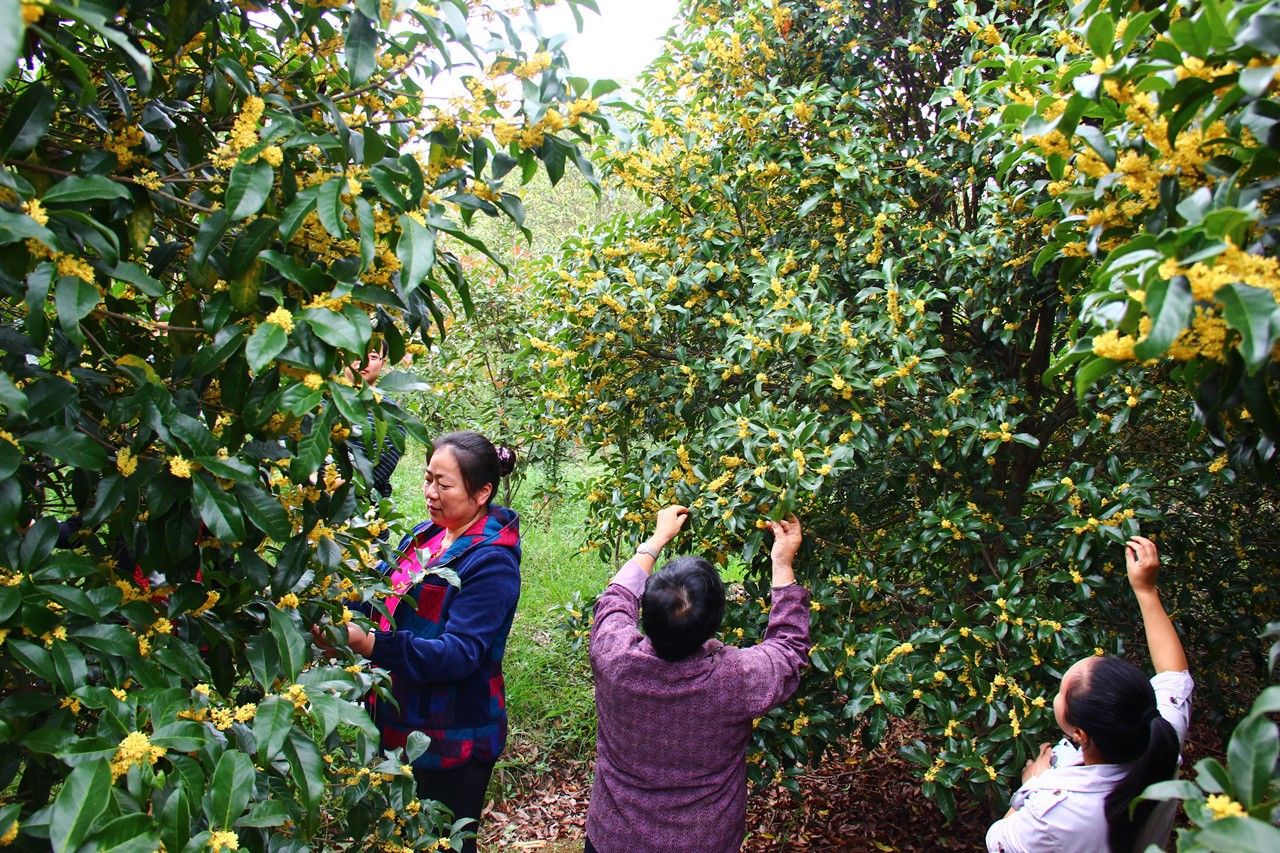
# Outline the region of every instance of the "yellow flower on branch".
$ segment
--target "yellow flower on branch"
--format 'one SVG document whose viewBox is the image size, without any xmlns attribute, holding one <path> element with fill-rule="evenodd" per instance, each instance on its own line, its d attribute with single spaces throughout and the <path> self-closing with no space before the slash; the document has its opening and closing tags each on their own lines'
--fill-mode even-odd
<svg viewBox="0 0 1280 853">
<path fill-rule="evenodd" d="M 1229 817 L 1242 817 L 1246 814 L 1241 804 L 1225 794 L 1211 794 L 1206 800 L 1205 805 L 1213 816 L 1214 820 L 1218 820 Z"/>
<path fill-rule="evenodd" d="M 166 753 L 163 747 L 153 745 L 147 735 L 141 732 L 135 731 L 127 735 L 120 743 L 114 756 L 111 760 L 111 768 L 113 780 L 125 774 L 132 766 L 144 764 L 150 766 Z"/>
<path fill-rule="evenodd" d="M 187 460 L 180 456 L 174 456 L 169 458 L 169 465 L 170 473 L 174 476 L 183 479 L 190 479 L 192 475 L 191 463 Z"/>
<path fill-rule="evenodd" d="M 293 316 L 289 310 L 281 306 L 272 311 L 265 319 L 265 322 L 276 325 L 281 328 L 284 332 L 289 333 L 293 330 L 294 322 Z"/>
</svg>

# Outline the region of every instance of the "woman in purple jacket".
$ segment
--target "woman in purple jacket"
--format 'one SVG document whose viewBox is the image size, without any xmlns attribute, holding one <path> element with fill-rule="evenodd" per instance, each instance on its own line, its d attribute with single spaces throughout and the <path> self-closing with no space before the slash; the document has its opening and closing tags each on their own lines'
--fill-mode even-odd
<svg viewBox="0 0 1280 853">
<path fill-rule="evenodd" d="M 659 552 L 683 526 L 689 511 L 683 506 L 669 506 L 658 513 L 655 533 L 616 574 L 597 603 L 590 645 L 598 712 L 597 763 L 587 822 L 586 853 L 729 853 L 740 850 L 745 828 L 746 796 L 745 758 L 754 719 L 787 699 L 795 690 L 808 659 L 809 637 L 808 591 L 796 584 L 792 564 L 801 543 L 800 523 L 794 518 L 768 524 L 774 535 L 772 607 L 764 642 L 741 650 L 712 639 L 724 617 L 724 587 L 713 565 L 698 557 L 679 557 L 651 576 Z"/>
</svg>

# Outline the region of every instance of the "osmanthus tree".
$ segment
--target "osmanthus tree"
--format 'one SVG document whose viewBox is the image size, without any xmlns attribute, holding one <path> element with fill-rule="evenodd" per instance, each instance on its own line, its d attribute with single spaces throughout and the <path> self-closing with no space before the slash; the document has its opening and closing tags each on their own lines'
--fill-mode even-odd
<svg viewBox="0 0 1280 853">
<path fill-rule="evenodd" d="M 758 638 L 766 610 L 764 517 L 795 511 L 807 529 L 802 571 L 813 592 L 814 652 L 796 701 L 758 721 L 751 778 L 793 785 L 800 765 L 851 731 L 875 742 L 895 716 L 918 719 L 926 737 L 907 752 L 920 766 L 924 788 L 950 813 L 958 789 L 998 805 L 1034 745 L 1055 735 L 1051 702 L 1061 671 L 1078 656 L 1118 649 L 1133 630 L 1121 545 L 1145 521 L 1162 517 L 1172 588 L 1192 586 L 1177 612 L 1197 653 L 1212 645 L 1225 661 L 1250 647 L 1257 620 L 1275 608 L 1274 578 L 1234 569 L 1243 560 L 1269 567 L 1270 524 L 1242 523 L 1241 507 L 1274 519 L 1273 494 L 1235 478 L 1213 449 L 1184 439 L 1192 402 L 1176 386 L 1130 371 L 1078 398 L 1070 372 L 1043 377 L 1070 344 L 1087 281 L 1059 275 L 1058 263 L 1035 263 L 1055 223 L 1032 215 L 1055 197 L 1040 164 L 1008 165 L 1021 146 L 1006 129 L 1001 77 L 1015 72 L 1024 40 L 1048 55 L 1085 37 L 1064 6 L 1005 3 L 691 2 L 682 5 L 682 23 L 644 82 L 649 100 L 631 143 L 610 153 L 608 172 L 653 202 L 646 214 L 620 219 L 570 243 L 548 282 L 544 331 L 530 343 L 545 385 L 547 426 L 581 440 L 607 469 L 590 487 L 597 544 L 606 559 L 621 559 L 657 506 L 678 500 L 695 510 L 681 550 L 747 563 L 744 587 L 728 618 L 727 640 Z"/>
<path fill-rule="evenodd" d="M 1274 400 L 1277 382 L 1276 343 L 1280 336 L 1280 266 L 1276 258 L 1277 117 L 1277 56 L 1280 52 L 1280 4 L 1227 2 L 1148 4 L 1091 2 L 1074 7 L 1056 32 L 1031 33 L 1017 44 L 1021 55 L 983 92 L 1002 102 L 1002 127 L 1020 145 L 1001 162 L 1004 175 L 1033 175 L 1049 197 L 1035 210 L 1050 236 L 1034 266 L 1056 272 L 1064 291 L 1082 291 L 1072 310 L 1079 321 L 1055 359 L 1053 374 L 1073 370 L 1079 392 L 1115 372 L 1185 389 L 1195 396 L 1195 431 L 1206 435 L 1211 470 L 1231 466 L 1274 487 L 1280 422 Z M 1271 825 L 1280 791 L 1276 725 L 1265 716 L 1280 703 L 1280 687 L 1264 690 L 1230 736 L 1227 766 L 1206 758 L 1195 767 L 1195 780 L 1158 785 L 1148 795 L 1182 798 L 1192 826 L 1179 830 L 1179 849 L 1270 849 L 1280 843 L 1280 831 Z M 1230 568 L 1218 578 L 1188 578 L 1176 588 L 1175 601 L 1184 612 L 1204 611 L 1196 599 L 1234 588 L 1267 593 L 1275 575 L 1274 559 L 1259 564 L 1240 551 L 1222 555 Z M 1247 632 L 1222 636 L 1229 651 L 1246 650 L 1257 656 L 1258 611 L 1245 607 Z M 1209 527 L 1198 508 L 1184 537 L 1194 548 Z M 1266 489 L 1261 500 L 1274 501 L 1274 489 Z M 1272 670 L 1280 646 L 1271 647 Z"/>
<path fill-rule="evenodd" d="M 434 804 L 417 801 L 407 764 L 425 745 L 385 754 L 359 701 L 387 680 L 348 655 L 319 656 L 308 629 L 340 630 L 360 601 L 381 608 L 380 587 L 369 575 L 393 508 L 368 512 L 370 468 L 386 435 L 425 437 L 423 427 L 345 371 L 380 338 L 394 359 L 423 346 L 443 301 L 469 299 L 460 252 L 485 249 L 466 230 L 476 213 L 522 220 L 522 206 L 507 185 L 543 170 L 556 180 L 602 114 L 582 82 L 567 82 L 563 55 L 529 23 L 541 3 L 427 2 L 26 2 L 0 3 L 0 287 L 0 770 L 0 844 L 33 849 L 457 849 L 461 835 Z"/>
</svg>

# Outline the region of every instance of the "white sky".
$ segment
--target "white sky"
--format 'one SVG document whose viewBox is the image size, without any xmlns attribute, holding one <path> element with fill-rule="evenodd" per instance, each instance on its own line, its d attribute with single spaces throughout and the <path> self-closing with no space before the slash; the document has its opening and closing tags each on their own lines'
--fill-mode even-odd
<svg viewBox="0 0 1280 853">
<path fill-rule="evenodd" d="M 581 10 L 584 21 L 583 31 L 578 34 L 571 10 L 564 4 L 539 11 L 538 18 L 545 34 L 565 33 L 570 36 L 564 47 L 572 75 L 594 79 L 608 78 L 624 82 L 633 80 L 660 52 L 660 39 L 673 24 L 678 0 L 597 0 L 601 12 L 598 16 L 586 9 Z"/>
</svg>

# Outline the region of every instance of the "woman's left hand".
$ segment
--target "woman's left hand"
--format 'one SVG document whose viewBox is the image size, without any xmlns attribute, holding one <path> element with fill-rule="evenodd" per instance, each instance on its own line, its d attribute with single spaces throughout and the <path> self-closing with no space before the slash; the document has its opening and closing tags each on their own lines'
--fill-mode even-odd
<svg viewBox="0 0 1280 853">
<path fill-rule="evenodd" d="M 367 658 L 371 657 L 377 635 L 372 632 L 368 631 L 351 621 L 347 626 L 349 644 L 352 650 Z"/>
<path fill-rule="evenodd" d="M 1041 744 L 1039 755 L 1034 759 L 1030 759 L 1026 762 L 1022 775 L 1023 783 L 1039 775 L 1049 769 L 1052 756 L 1052 746 L 1048 743 Z"/>
</svg>

